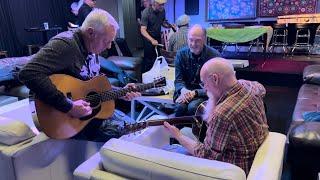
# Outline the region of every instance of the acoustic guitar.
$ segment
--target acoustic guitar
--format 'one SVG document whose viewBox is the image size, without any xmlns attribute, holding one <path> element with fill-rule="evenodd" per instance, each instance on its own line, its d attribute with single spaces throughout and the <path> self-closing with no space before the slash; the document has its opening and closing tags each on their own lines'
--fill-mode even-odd
<svg viewBox="0 0 320 180">
<path fill-rule="evenodd" d="M 45 103 L 36 97 L 35 102 L 36 110 L 40 126 L 43 132 L 48 136 L 55 139 L 66 139 L 75 135 L 79 132 L 94 118 L 101 119 L 105 119 L 111 116 L 113 113 L 115 106 L 114 100 L 125 95 L 128 92 L 140 92 L 152 88 L 161 87 L 166 85 L 166 80 L 164 77 L 154 80 L 154 82 L 146 84 L 138 85 L 134 88 L 124 88 L 117 90 L 112 90 L 111 85 L 105 76 L 99 76 L 87 81 L 83 81 L 67 75 L 59 74 L 54 74 L 49 77 L 51 81 L 56 87 L 60 91 L 67 97 L 72 100 L 77 100 L 82 99 L 90 103 L 92 110 L 92 114 L 81 118 L 80 119 L 72 117 L 65 113 L 64 113 Z"/>
<path fill-rule="evenodd" d="M 205 101 L 198 106 L 196 112 L 194 116 L 189 116 L 177 117 L 165 119 L 150 120 L 136 123 L 132 124 L 125 124 L 123 128 L 121 130 L 122 134 L 127 134 L 142 130 L 148 127 L 153 126 L 160 126 L 164 124 L 164 122 L 167 122 L 172 125 L 192 125 L 192 130 L 193 134 L 197 137 L 199 141 L 203 142 L 207 128 L 206 123 L 203 119 L 203 115 L 205 111 L 205 108 L 207 101 Z"/>
</svg>

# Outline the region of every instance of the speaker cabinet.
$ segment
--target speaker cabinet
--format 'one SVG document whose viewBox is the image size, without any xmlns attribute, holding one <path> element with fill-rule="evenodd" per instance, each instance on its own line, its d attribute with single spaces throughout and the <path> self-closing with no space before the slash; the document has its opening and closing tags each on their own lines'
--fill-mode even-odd
<svg viewBox="0 0 320 180">
<path fill-rule="evenodd" d="M 185 14 L 190 15 L 199 15 L 199 0 L 185 0 Z"/>
</svg>

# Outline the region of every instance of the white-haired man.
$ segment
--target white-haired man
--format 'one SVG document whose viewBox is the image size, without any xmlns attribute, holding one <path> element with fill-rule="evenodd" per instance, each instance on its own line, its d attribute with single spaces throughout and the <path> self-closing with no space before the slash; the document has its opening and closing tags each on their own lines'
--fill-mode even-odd
<svg viewBox="0 0 320 180">
<path fill-rule="evenodd" d="M 88 80 L 98 75 L 99 75 L 100 63 L 97 56 L 104 50 L 111 47 L 111 43 L 114 39 L 118 28 L 119 28 L 118 24 L 112 16 L 106 11 L 99 9 L 94 9 L 87 17 L 80 28 L 73 32 L 69 31 L 61 33 L 50 40 L 32 59 L 19 73 L 19 78 L 31 91 L 35 93 L 38 98 L 44 102 L 52 106 L 58 110 L 68 114 L 73 117 L 82 117 L 91 114 L 92 110 L 89 103 L 83 100 L 77 100 L 73 101 L 64 96 L 52 83 L 49 78 L 50 75 L 59 73 L 60 74 L 67 74 L 82 80 Z M 103 121 L 93 120 L 80 132 L 76 136 L 76 138 L 97 141 L 107 141 L 110 137 L 106 134 L 98 130 Z M 122 99 L 129 100 L 140 95 L 140 93 L 128 93 Z M 132 83 L 127 86 L 134 86 Z"/>
<path fill-rule="evenodd" d="M 164 4 L 168 1 L 166 0 L 151 0 L 151 6 L 146 8 L 143 10 L 140 25 L 141 25 L 140 30 L 141 33 L 143 37 L 144 43 L 144 57 L 142 65 L 142 72 L 146 72 L 146 71 L 150 70 L 156 58 L 155 46 L 161 43 L 161 26 L 168 28 L 172 27 L 165 21 L 165 13 Z"/>
<path fill-rule="evenodd" d="M 182 15 L 176 20 L 176 24 L 178 28 L 178 29 L 169 39 L 169 43 L 168 50 L 171 51 L 177 52 L 179 50 L 183 47 L 188 45 L 188 41 L 187 36 L 189 27 L 190 17 L 187 15 Z"/>
<path fill-rule="evenodd" d="M 195 156 L 208 159 L 217 160 L 234 164 L 241 168 L 248 174 L 256 152 L 267 136 L 268 134 L 268 126 L 264 107 L 263 98 L 266 92 L 265 88 L 260 83 L 236 79 L 235 73 L 232 65 L 229 61 L 222 58 L 214 58 L 205 63 L 202 68 L 200 73 L 202 85 L 206 91 L 209 98 L 206 108 L 206 115 L 207 129 L 206 136 L 203 143 L 194 140 L 184 135 L 175 127 L 167 123 L 164 124 L 171 134 L 175 138 L 187 149 L 189 153 Z"/>
</svg>

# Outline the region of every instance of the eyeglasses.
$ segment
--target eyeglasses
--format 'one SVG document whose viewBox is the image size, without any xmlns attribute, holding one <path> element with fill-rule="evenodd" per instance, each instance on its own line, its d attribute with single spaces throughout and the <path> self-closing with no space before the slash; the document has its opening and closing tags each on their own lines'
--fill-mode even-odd
<svg viewBox="0 0 320 180">
<path fill-rule="evenodd" d="M 205 82 L 200 82 L 199 84 L 202 89 L 204 89 L 205 84 L 203 83 Z"/>
</svg>

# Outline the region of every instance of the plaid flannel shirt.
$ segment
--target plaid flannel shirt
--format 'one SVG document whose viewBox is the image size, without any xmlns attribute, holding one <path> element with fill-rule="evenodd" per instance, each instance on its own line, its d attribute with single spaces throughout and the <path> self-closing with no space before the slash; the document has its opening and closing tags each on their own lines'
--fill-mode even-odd
<svg viewBox="0 0 320 180">
<path fill-rule="evenodd" d="M 257 82 L 246 81 L 244 80 L 239 80 L 237 84 L 224 94 L 217 103 L 212 117 L 207 123 L 208 128 L 206 133 L 206 137 L 203 144 L 199 142 L 194 150 L 195 156 L 203 158 L 217 160 L 230 163 L 238 166 L 244 170 L 247 175 L 249 172 L 256 152 L 267 136 L 268 134 L 268 126 L 264 107 L 263 98 L 266 92 L 265 88 Z"/>
</svg>

